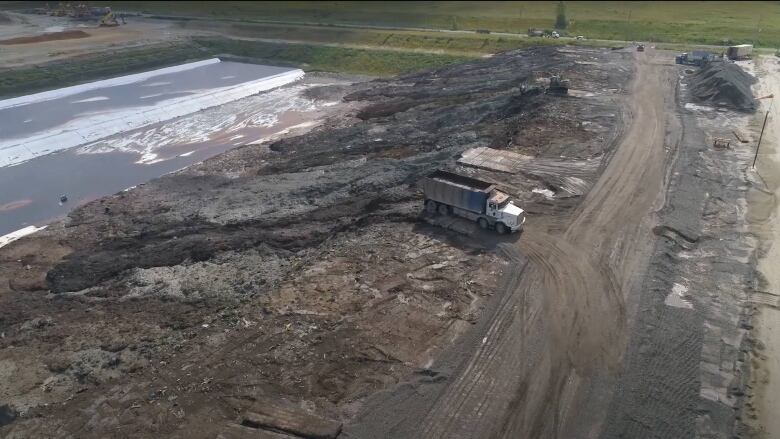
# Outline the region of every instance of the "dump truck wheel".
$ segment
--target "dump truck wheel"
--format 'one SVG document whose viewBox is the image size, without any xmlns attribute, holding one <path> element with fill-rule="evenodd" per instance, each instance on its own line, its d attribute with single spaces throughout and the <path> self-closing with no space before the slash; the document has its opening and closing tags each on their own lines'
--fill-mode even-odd
<svg viewBox="0 0 780 439">
<path fill-rule="evenodd" d="M 483 229 L 487 229 L 488 227 L 488 221 L 484 218 L 479 218 L 477 222 L 478 222 L 479 227 Z"/>
<path fill-rule="evenodd" d="M 504 224 L 499 222 L 499 223 L 496 224 L 496 231 L 500 234 L 506 234 L 510 231 L 509 230 Z"/>
<path fill-rule="evenodd" d="M 449 208 L 447 205 L 443 204 L 439 204 L 438 209 L 439 214 L 444 215 L 448 215 L 449 213 Z"/>
<path fill-rule="evenodd" d="M 425 204 L 425 207 L 428 212 L 432 214 L 436 213 L 437 209 L 437 203 L 433 200 L 427 200 Z"/>
</svg>

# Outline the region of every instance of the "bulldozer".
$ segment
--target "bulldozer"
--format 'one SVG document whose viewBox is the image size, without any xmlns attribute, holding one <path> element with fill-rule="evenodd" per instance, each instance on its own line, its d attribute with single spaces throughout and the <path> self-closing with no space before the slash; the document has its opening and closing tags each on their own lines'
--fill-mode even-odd
<svg viewBox="0 0 780 439">
<path fill-rule="evenodd" d="M 569 86 L 569 80 L 563 78 L 559 75 L 555 75 L 550 77 L 550 82 L 545 93 L 549 94 L 560 95 L 564 95 L 568 94 Z"/>
</svg>

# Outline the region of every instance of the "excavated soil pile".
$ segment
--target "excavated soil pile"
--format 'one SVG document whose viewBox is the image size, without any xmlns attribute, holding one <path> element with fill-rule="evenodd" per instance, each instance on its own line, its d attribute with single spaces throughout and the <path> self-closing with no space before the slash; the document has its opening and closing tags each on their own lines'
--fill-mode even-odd
<svg viewBox="0 0 780 439">
<path fill-rule="evenodd" d="M 745 112 L 754 112 L 758 106 L 751 91 L 751 85 L 756 82 L 756 78 L 741 69 L 738 65 L 728 62 L 713 62 L 708 64 L 695 74 L 691 76 L 691 92 L 696 101 L 713 105 L 726 107 Z"/>
<path fill-rule="evenodd" d="M 48 33 L 27 37 L 20 37 L 3 40 L 0 40 L 0 45 L 12 45 L 36 43 L 50 41 L 84 38 L 91 36 L 87 33 L 79 30 L 73 30 L 71 31 L 67 31 Z"/>
</svg>

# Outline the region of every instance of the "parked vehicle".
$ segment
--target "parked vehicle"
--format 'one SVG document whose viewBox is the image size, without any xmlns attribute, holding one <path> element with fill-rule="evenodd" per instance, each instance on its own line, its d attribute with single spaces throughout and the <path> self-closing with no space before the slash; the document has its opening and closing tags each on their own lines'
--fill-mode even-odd
<svg viewBox="0 0 780 439">
<path fill-rule="evenodd" d="M 639 44 L 637 47 L 637 52 L 644 52 L 645 50 L 645 46 L 643 44 Z"/>
<path fill-rule="evenodd" d="M 704 51 L 693 51 L 689 53 L 683 53 L 675 57 L 675 64 L 702 66 L 716 59 L 716 57 L 714 54 Z"/>
<path fill-rule="evenodd" d="M 739 60 L 748 59 L 752 53 L 753 45 L 749 44 L 738 45 L 729 47 L 726 54 L 729 59 L 734 60 Z"/>
<path fill-rule="evenodd" d="M 422 180 L 421 184 L 425 197 L 425 209 L 430 213 L 437 213 L 443 215 L 455 215 L 477 222 L 482 229 L 494 228 L 500 234 L 515 232 L 521 230 L 525 221 L 525 211 L 514 204 L 508 195 L 496 189 L 496 185 L 473 178 L 445 171 L 439 170 L 430 174 Z"/>
</svg>

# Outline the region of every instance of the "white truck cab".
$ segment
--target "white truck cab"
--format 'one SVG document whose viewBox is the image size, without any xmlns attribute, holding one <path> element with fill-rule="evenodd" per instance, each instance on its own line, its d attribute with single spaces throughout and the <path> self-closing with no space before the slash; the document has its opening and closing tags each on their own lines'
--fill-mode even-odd
<svg viewBox="0 0 780 439">
<path fill-rule="evenodd" d="M 517 206 L 510 200 L 508 195 L 499 191 L 495 191 L 489 199 L 488 198 L 486 213 L 495 220 L 495 223 L 500 223 L 505 225 L 511 232 L 515 232 L 522 227 L 525 221 L 525 214 L 524 210 Z"/>
</svg>

